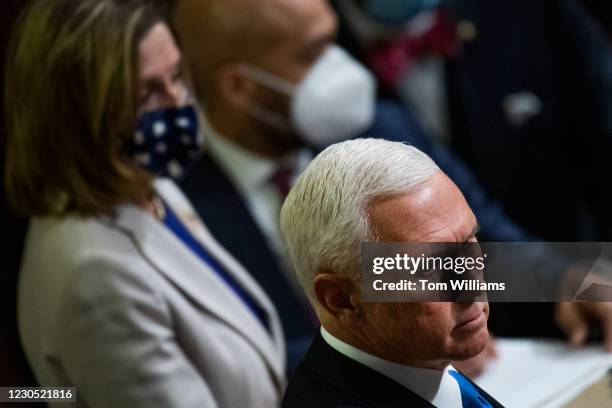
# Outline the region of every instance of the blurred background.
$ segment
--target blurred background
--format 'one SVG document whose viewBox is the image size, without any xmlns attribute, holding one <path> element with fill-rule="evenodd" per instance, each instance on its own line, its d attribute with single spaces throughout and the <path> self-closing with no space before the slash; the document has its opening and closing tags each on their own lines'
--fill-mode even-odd
<svg viewBox="0 0 612 408">
<path fill-rule="evenodd" d="M 8 209 L 3 191 L 0 197 L 0 228 L 2 235 L 0 251 L 0 386 L 17 385 L 23 386 L 36 384 L 34 380 L 23 355 L 19 342 L 16 326 L 16 307 L 15 296 L 19 265 L 25 231 L 27 226 L 27 221 L 15 215 Z M 20 10 L 26 2 L 17 0 L 4 0 L 0 6 L 3 10 L 0 14 L 0 38 L 2 62 L 4 68 L 5 49 L 10 30 Z M 612 5 L 610 1 L 594 0 L 582 0 L 584 4 L 607 33 L 612 42 Z M 0 115 L 0 141 L 4 142 L 4 115 Z M 0 160 L 4 161 L 4 143 L 0 143 Z M 2 99 L 3 111 L 5 101 Z"/>
</svg>

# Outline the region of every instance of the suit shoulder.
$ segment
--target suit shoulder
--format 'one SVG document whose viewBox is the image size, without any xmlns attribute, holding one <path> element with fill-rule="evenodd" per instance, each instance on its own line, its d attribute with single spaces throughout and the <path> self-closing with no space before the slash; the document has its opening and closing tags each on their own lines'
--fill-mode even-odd
<svg viewBox="0 0 612 408">
<path fill-rule="evenodd" d="M 96 218 L 80 218 L 69 217 L 62 219 L 32 219 L 22 260 L 20 282 L 21 288 L 31 295 L 43 293 L 45 297 L 62 297 L 84 293 L 91 293 L 106 290 L 120 293 L 134 286 L 153 291 L 155 274 L 146 272 L 150 269 L 129 234 Z M 46 299 L 51 303 L 56 303 L 60 299 Z M 145 273 L 148 279 L 142 279 Z"/>
<path fill-rule="evenodd" d="M 62 219 L 46 218 L 36 218 L 32 220 L 26 240 L 26 255 L 30 253 L 40 258 L 50 257 L 56 260 L 63 260 L 71 264 L 77 263 L 84 258 L 89 258 L 97 253 L 101 256 L 113 253 L 119 256 L 128 256 L 134 254 L 134 245 L 130 236 L 101 218 L 87 218 L 67 217 Z"/>
<path fill-rule="evenodd" d="M 302 365 L 296 372 L 289 382 L 282 404 L 282 408 L 309 408 L 313 407 L 324 408 L 371 408 L 375 406 L 367 401 L 363 401 L 335 386 L 324 379 L 308 372 Z"/>
</svg>

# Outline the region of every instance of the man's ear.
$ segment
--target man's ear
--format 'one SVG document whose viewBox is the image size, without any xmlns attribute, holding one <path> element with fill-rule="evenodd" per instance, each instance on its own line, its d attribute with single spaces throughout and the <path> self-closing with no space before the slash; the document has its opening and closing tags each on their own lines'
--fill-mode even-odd
<svg viewBox="0 0 612 408">
<path fill-rule="evenodd" d="M 244 74 L 242 64 L 236 63 L 224 65 L 217 70 L 214 77 L 215 84 L 214 85 L 216 93 L 228 103 L 241 111 L 246 111 L 252 102 L 253 96 L 256 90 L 256 84 Z"/>
<path fill-rule="evenodd" d="M 353 282 L 345 278 L 340 277 L 332 273 L 320 273 L 314 278 L 313 285 L 314 293 L 320 306 L 326 310 L 330 315 L 339 320 L 346 320 L 346 324 L 361 316 L 362 310 L 360 301 L 361 299 L 358 288 Z"/>
</svg>

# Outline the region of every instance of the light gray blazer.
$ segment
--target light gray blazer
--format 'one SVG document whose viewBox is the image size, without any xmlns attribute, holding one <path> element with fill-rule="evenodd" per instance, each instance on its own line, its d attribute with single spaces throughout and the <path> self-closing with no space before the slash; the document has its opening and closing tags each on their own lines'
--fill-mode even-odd
<svg viewBox="0 0 612 408">
<path fill-rule="evenodd" d="M 220 247 L 198 218 L 190 204 L 177 187 L 170 180 L 156 180 L 155 190 L 173 209 L 195 236 L 267 313 L 271 329 L 270 333 L 227 285 L 165 226 L 145 211 L 130 205 L 118 207 L 117 217 L 46 219 L 33 219 L 29 230 L 21 271 L 18 296 L 18 317 L 22 342 L 37 379 L 43 385 L 76 386 L 80 405 L 94 407 L 191 407 L 264 408 L 278 406 L 285 386 L 284 370 L 285 354 L 282 332 L 277 314 L 269 299 L 244 269 Z M 239 231 L 240 225 L 227 225 Z"/>
</svg>

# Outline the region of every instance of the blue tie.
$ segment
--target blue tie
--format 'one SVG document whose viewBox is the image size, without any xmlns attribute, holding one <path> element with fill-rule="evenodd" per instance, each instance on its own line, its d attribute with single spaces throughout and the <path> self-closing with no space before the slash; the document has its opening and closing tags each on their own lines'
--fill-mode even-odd
<svg viewBox="0 0 612 408">
<path fill-rule="evenodd" d="M 479 392 L 470 381 L 469 381 L 461 374 L 457 371 L 449 370 L 449 374 L 455 378 L 459 385 L 461 395 L 462 403 L 463 408 L 492 408 L 492 406 Z"/>
</svg>

